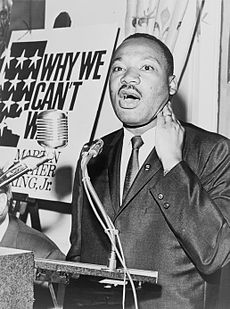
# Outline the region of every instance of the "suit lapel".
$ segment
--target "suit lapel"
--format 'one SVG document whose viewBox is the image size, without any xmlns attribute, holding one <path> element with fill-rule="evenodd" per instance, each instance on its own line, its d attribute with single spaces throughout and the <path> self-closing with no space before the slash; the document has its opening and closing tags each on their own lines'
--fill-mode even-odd
<svg viewBox="0 0 230 309">
<path fill-rule="evenodd" d="M 122 205 L 121 210 L 124 209 L 134 196 L 144 187 L 147 182 L 151 179 L 151 181 L 152 187 L 157 179 L 153 177 L 161 170 L 163 176 L 163 168 L 161 163 L 158 157 L 156 152 L 155 147 L 147 158 L 139 171 L 138 175 L 137 176 L 129 190 L 125 199 Z M 185 135 L 183 147 L 183 158 L 185 161 L 187 156 L 188 150 L 188 137 L 189 136 Z"/>
<path fill-rule="evenodd" d="M 127 206 L 127 205 L 131 200 L 146 184 L 151 178 L 153 180 L 151 185 L 154 185 L 154 175 L 160 170 L 162 170 L 162 165 L 156 153 L 155 147 L 151 152 L 149 156 L 147 158 L 139 171 L 137 176 L 129 190 L 125 199 L 123 202 L 121 209 L 122 209 Z"/>
<path fill-rule="evenodd" d="M 108 176 L 107 180 L 109 185 L 109 190 L 110 196 L 108 196 L 106 200 L 110 201 L 109 205 L 111 202 L 114 213 L 118 214 L 126 207 L 133 198 L 148 182 L 151 178 L 151 184 L 153 187 L 157 179 L 158 172 L 163 173 L 162 165 L 157 155 L 155 148 L 153 149 L 145 161 L 140 170 L 129 191 L 122 205 L 120 207 L 120 165 L 122 146 L 123 136 L 124 136 L 122 128 L 114 133 L 111 137 L 110 142 L 105 143 L 105 155 L 108 159 Z M 187 152 L 186 147 L 186 137 L 185 140 L 183 150 L 183 157 L 185 157 Z"/>
<path fill-rule="evenodd" d="M 128 193 L 125 200 L 120 207 L 120 164 L 122 147 L 122 143 L 124 134 L 122 129 L 117 131 L 115 137 L 114 134 L 111 138 L 111 142 L 105 143 L 104 153 L 108 160 L 108 180 L 110 197 L 106 198 L 106 200 L 110 200 L 112 204 L 113 210 L 118 214 L 130 201 L 145 185 L 151 178 L 154 186 L 154 175 L 161 169 L 162 171 L 162 165 L 158 157 L 154 148 L 149 155 L 142 166 Z"/>
<path fill-rule="evenodd" d="M 109 184 L 111 197 L 112 204 L 115 211 L 119 210 L 120 204 L 120 164 L 122 147 L 123 135 L 123 130 L 120 130 L 116 137 L 110 146 L 110 148 L 109 159 L 108 164 Z"/>
</svg>

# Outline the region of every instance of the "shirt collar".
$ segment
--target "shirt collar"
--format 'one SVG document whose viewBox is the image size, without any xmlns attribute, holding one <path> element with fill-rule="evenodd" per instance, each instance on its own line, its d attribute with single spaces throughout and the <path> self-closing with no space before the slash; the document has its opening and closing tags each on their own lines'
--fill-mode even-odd
<svg viewBox="0 0 230 309">
<path fill-rule="evenodd" d="M 146 145 L 151 145 L 151 147 L 152 149 L 155 145 L 155 133 L 156 127 L 154 127 L 144 132 L 141 136 L 143 140 L 145 146 Z M 134 135 L 124 127 L 124 137 L 123 144 L 127 145 L 128 144 L 131 142 L 131 139 Z"/>
</svg>

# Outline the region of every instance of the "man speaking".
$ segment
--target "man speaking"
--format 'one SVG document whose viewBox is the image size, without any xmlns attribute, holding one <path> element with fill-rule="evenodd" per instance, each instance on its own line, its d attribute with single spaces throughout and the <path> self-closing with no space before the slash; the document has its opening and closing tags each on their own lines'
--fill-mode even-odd
<svg viewBox="0 0 230 309">
<path fill-rule="evenodd" d="M 144 309 L 217 309 L 218 290 L 221 267 L 227 264 L 230 258 L 230 163 L 229 140 L 223 136 L 206 131 L 191 124 L 179 122 L 176 118 L 171 107 L 170 99 L 177 91 L 176 79 L 173 73 L 173 57 L 168 48 L 160 41 L 151 35 L 143 34 L 134 34 L 124 40 L 114 53 L 112 61 L 109 86 L 112 105 L 116 115 L 123 124 L 123 128 L 103 137 L 104 145 L 102 152 L 88 163 L 89 177 L 108 215 L 119 232 L 127 267 L 159 271 L 158 285 L 151 288 L 146 298 L 139 297 L 139 308 Z M 83 187 L 80 160 L 76 172 L 73 192 L 72 215 L 71 248 L 67 256 L 68 260 L 107 265 L 111 246 L 107 237 L 96 218 L 90 206 Z M 103 308 L 114 308 L 108 296 Z M 116 308 L 122 308 L 120 303 Z"/>
</svg>

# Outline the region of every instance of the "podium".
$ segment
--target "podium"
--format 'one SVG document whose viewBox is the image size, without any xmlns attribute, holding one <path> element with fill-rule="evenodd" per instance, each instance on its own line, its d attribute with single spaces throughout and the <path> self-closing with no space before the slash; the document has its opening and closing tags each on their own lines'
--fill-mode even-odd
<svg viewBox="0 0 230 309">
<path fill-rule="evenodd" d="M 7 248 L 0 247 L 0 309 L 9 309 L 13 308 L 22 309 L 33 309 L 34 292 L 33 288 L 34 276 L 34 257 L 33 253 L 29 251 Z"/>
<path fill-rule="evenodd" d="M 123 269 L 116 269 L 115 271 L 111 271 L 104 265 L 93 264 L 77 262 L 60 261 L 44 259 L 35 259 L 36 280 L 49 282 L 50 291 L 53 301 L 54 307 L 59 309 L 63 308 L 64 303 L 65 291 L 66 286 L 70 283 L 71 280 L 76 280 L 76 286 L 85 285 L 86 289 L 96 290 L 100 290 L 100 294 L 107 293 L 113 286 L 119 293 L 122 291 L 122 287 L 124 275 Z M 128 269 L 137 289 L 140 289 L 154 285 L 157 283 L 158 275 L 157 271 L 142 270 L 136 269 Z M 58 289 L 56 294 L 52 286 L 53 283 L 58 283 Z"/>
<path fill-rule="evenodd" d="M 111 287 L 114 286 L 120 296 L 122 288 L 124 273 L 122 269 L 118 269 L 114 271 L 110 271 L 105 265 L 101 265 L 84 263 L 61 261 L 45 259 L 34 259 L 33 253 L 29 251 L 0 247 L 0 309 L 32 309 L 34 302 L 34 282 L 39 281 L 48 282 L 50 292 L 54 307 L 53 308 L 59 309 L 63 308 L 64 303 L 65 291 L 71 280 L 76 280 L 78 286 L 85 287 L 91 291 L 99 291 L 100 295 L 104 293 L 108 295 L 108 291 L 112 291 Z M 132 278 L 135 283 L 137 290 L 149 285 L 156 285 L 158 276 L 158 271 L 153 271 L 134 269 L 129 269 Z M 56 292 L 52 285 L 57 284 L 58 288 Z M 127 285 L 127 290 L 129 289 Z M 79 296 L 84 297 L 84 295 Z"/>
</svg>

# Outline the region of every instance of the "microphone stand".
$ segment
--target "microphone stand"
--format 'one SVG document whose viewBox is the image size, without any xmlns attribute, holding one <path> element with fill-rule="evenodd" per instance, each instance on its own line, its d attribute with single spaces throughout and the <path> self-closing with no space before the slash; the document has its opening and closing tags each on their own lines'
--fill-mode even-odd
<svg viewBox="0 0 230 309">
<path fill-rule="evenodd" d="M 6 185 L 7 185 L 14 180 L 25 174 L 30 171 L 34 170 L 35 169 L 41 165 L 53 159 L 54 157 L 54 153 L 54 149 L 50 151 L 46 151 L 47 153 L 48 154 L 40 157 L 36 157 L 30 156 L 26 157 L 14 164 L 3 173 L 0 177 L 0 188 Z"/>
<path fill-rule="evenodd" d="M 117 256 L 123 268 L 124 275 L 123 280 L 123 304 L 122 308 L 126 307 L 125 306 L 125 296 L 126 278 L 126 274 L 128 277 L 131 285 L 133 296 L 135 309 L 138 309 L 137 295 L 134 283 L 129 270 L 128 269 L 125 262 L 125 258 L 123 252 L 119 236 L 118 231 L 114 226 L 111 220 L 107 214 L 96 192 L 93 187 L 88 174 L 87 165 L 91 158 L 96 156 L 99 154 L 100 148 L 95 151 L 92 149 L 94 151 L 89 151 L 82 154 L 81 166 L 83 178 L 82 179 L 86 193 L 93 211 L 104 229 L 105 232 L 109 238 L 111 243 L 111 251 L 109 260 L 109 264 L 106 270 L 115 272 L 119 272 L 119 269 L 116 269 L 116 256 Z M 103 221 L 99 215 L 96 208 L 95 209 L 91 196 L 96 203 L 101 214 L 106 224 L 105 225 Z M 116 245 L 116 239 L 118 242 L 120 253 Z"/>
<path fill-rule="evenodd" d="M 89 177 L 88 174 L 87 165 L 93 155 L 89 153 L 85 152 L 87 153 L 83 153 L 81 164 L 83 179 L 82 179 L 86 189 L 91 195 L 97 205 L 100 212 L 106 224 L 106 226 L 104 223 L 101 219 L 96 212 L 96 209 L 93 209 L 93 210 L 97 217 L 100 222 L 104 228 L 105 231 L 109 237 L 111 242 L 111 251 L 109 260 L 108 265 L 108 271 L 112 271 L 116 270 L 116 248 L 115 250 L 116 244 L 116 237 L 118 234 L 118 230 L 116 229 L 115 228 L 107 214 L 96 192 L 93 187 Z M 88 198 L 90 198 L 89 195 Z"/>
</svg>

